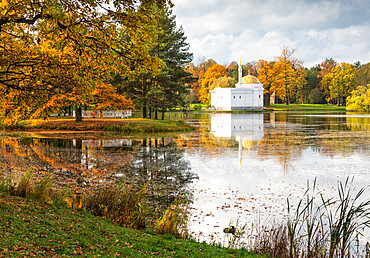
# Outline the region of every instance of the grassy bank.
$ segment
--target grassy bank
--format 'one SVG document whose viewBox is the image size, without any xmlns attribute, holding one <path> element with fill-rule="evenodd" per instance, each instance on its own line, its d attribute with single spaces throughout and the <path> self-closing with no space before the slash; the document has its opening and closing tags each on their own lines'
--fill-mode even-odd
<svg viewBox="0 0 370 258">
<path fill-rule="evenodd" d="M 151 257 L 155 256 L 165 257 L 258 257 L 244 250 L 234 250 L 204 243 L 199 243 L 193 240 L 185 240 L 177 239 L 170 235 L 159 236 L 152 232 L 145 232 L 121 227 L 108 220 L 96 217 L 86 212 L 74 210 L 29 199 L 11 196 L 0 192 L 0 257 L 35 256 L 72 256 L 81 255 L 86 257 L 99 256 L 111 257 L 117 256 Z"/>
<path fill-rule="evenodd" d="M 268 107 L 265 107 L 265 110 L 284 111 L 345 111 L 345 106 L 341 106 L 324 104 L 292 104 L 288 105 L 282 104 L 273 104 Z"/>
<path fill-rule="evenodd" d="M 271 104 L 270 106 L 266 107 L 264 107 L 264 110 L 271 111 L 346 111 L 345 106 L 341 106 L 325 104 L 292 104 L 288 105 L 284 104 Z M 209 110 L 206 108 L 209 106 L 202 104 L 194 104 L 195 108 L 191 107 L 192 112 L 193 111 L 202 112 L 206 112 L 237 113 L 260 112 L 264 111 L 262 110 L 235 110 L 231 111 Z"/>
<path fill-rule="evenodd" d="M 149 133 L 164 132 L 187 131 L 193 130 L 191 129 L 193 128 L 182 121 L 175 121 L 161 120 L 137 118 L 125 119 L 85 119 L 81 122 L 77 122 L 72 118 L 51 118 L 48 120 L 30 120 L 20 123 L 16 128 L 24 130 L 42 130 L 65 131 L 109 131 L 131 133 Z"/>
</svg>

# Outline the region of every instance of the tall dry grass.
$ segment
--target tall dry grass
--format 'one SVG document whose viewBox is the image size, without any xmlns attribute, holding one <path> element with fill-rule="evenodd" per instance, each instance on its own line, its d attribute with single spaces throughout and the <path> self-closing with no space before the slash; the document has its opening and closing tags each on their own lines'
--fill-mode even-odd
<svg viewBox="0 0 370 258">
<path fill-rule="evenodd" d="M 52 189 L 52 181 L 50 176 L 46 177 L 36 182 L 32 180 L 32 170 L 28 170 L 21 178 L 18 182 L 13 175 L 9 175 L 1 180 L 0 185 L 0 190 L 8 193 L 12 195 L 26 198 L 30 198 L 42 201 L 50 202 L 51 203 L 55 202 L 60 203 L 62 198 L 63 198 L 61 194 L 56 194 Z"/>
<path fill-rule="evenodd" d="M 93 214 L 93 215 L 103 217 L 111 220 L 115 223 L 125 227 L 139 229 L 147 228 L 148 222 L 147 218 L 149 214 L 149 211 L 145 201 L 146 185 L 141 189 L 136 189 L 131 186 L 129 186 L 110 184 L 111 185 L 104 186 L 85 195 L 82 207 Z"/>
<path fill-rule="evenodd" d="M 155 231 L 160 234 L 170 234 L 176 237 L 180 238 L 185 239 L 189 238 L 188 225 L 189 219 L 188 206 L 189 204 L 187 200 L 180 197 L 178 197 L 166 210 L 163 215 L 157 220 L 157 224 L 154 227 Z"/>
<path fill-rule="evenodd" d="M 315 179 L 312 185 L 307 184 L 307 189 L 297 204 L 293 207 L 288 198 L 287 201 L 288 213 L 288 217 L 287 221 L 280 223 L 273 223 L 269 225 L 254 224 L 246 232 L 245 225 L 235 227 L 237 232 L 243 232 L 245 241 L 240 241 L 238 246 L 252 250 L 260 254 L 266 254 L 273 257 L 370 257 L 370 243 L 360 243 L 359 239 L 365 229 L 370 229 L 370 200 L 365 197 L 365 189 L 363 188 L 356 191 L 352 186 L 353 179 L 347 178 L 345 181 L 338 184 L 338 197 L 326 198 L 318 191 Z M 235 246 L 229 244 L 230 248 Z"/>
</svg>

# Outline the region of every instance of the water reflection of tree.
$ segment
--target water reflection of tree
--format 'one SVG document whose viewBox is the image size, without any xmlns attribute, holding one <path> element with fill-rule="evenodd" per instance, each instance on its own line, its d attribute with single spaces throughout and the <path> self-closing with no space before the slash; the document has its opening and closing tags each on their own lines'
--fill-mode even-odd
<svg viewBox="0 0 370 258">
<path fill-rule="evenodd" d="M 150 139 L 144 139 L 141 148 L 136 149 L 135 156 L 133 159 L 132 163 L 122 166 L 117 172 L 122 176 L 121 180 L 124 180 L 127 184 L 131 184 L 136 187 L 140 188 L 147 184 L 147 189 L 149 193 L 151 203 L 161 209 L 165 208 L 174 201 L 174 199 L 180 195 L 184 197 L 189 198 L 191 194 L 187 186 L 192 180 L 196 178 L 195 174 L 191 172 L 189 163 L 183 158 L 184 150 L 177 147 L 176 143 L 171 140 L 166 145 L 164 138 L 158 139 Z"/>
<path fill-rule="evenodd" d="M 80 139 L 47 139 L 27 137 L 26 138 L 4 137 L 0 139 L 0 176 L 11 174 L 19 179 L 28 170 L 32 170 L 36 181 L 50 174 L 57 188 L 67 188 L 79 193 L 90 188 L 95 188 L 112 180 L 112 175 L 123 174 L 126 182 L 140 189 L 144 184 L 149 183 L 147 189 L 150 193 L 152 203 L 158 204 L 162 207 L 166 207 L 180 194 L 189 194 L 186 187 L 196 176 L 191 172 L 188 162 L 183 157 L 184 151 L 176 145 L 171 138 L 139 139 L 130 141 L 130 146 L 107 147 L 92 145 Z"/>
<path fill-rule="evenodd" d="M 368 124 L 369 117 L 349 117 L 337 115 L 312 115 L 302 114 L 294 115 L 286 113 L 266 113 L 264 116 L 264 136 L 262 141 L 255 143 L 251 151 L 255 151 L 258 155 L 258 159 L 264 160 L 272 158 L 276 158 L 283 167 L 284 171 L 288 171 L 291 163 L 300 157 L 305 149 L 310 148 L 314 151 L 319 151 L 321 155 L 330 156 L 339 155 L 344 157 L 352 155 L 357 152 L 368 152 L 368 147 L 370 143 Z M 233 139 L 228 139 L 213 137 L 206 128 L 200 128 L 198 131 L 182 135 L 176 141 L 179 146 L 186 146 L 188 153 L 203 152 L 210 156 L 214 157 L 223 156 L 228 149 L 237 149 L 237 142 Z"/>
<path fill-rule="evenodd" d="M 11 173 L 19 179 L 27 170 L 32 170 L 35 181 L 48 175 L 49 174 L 58 187 L 66 187 L 73 188 L 86 187 L 90 185 L 94 185 L 106 177 L 111 175 L 117 168 L 123 164 L 131 161 L 133 154 L 131 149 L 129 148 L 122 152 L 122 147 L 114 149 L 114 151 L 101 148 L 84 147 L 81 139 L 52 139 L 25 137 L 26 138 L 5 137 L 0 140 L 0 163 L 4 176 Z"/>
</svg>

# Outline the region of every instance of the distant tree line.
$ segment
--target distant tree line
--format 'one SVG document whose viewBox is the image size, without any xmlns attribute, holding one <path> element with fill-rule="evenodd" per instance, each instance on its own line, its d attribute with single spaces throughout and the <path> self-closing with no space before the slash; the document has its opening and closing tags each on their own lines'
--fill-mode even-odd
<svg viewBox="0 0 370 258">
<path fill-rule="evenodd" d="M 281 55 L 270 61 L 264 60 L 253 61 L 242 65 L 243 75 L 247 75 L 248 71 L 252 75 L 258 78 L 260 82 L 264 85 L 265 106 L 270 105 L 271 96 L 274 96 L 274 103 L 284 103 L 288 105 L 292 103 L 299 104 L 333 104 L 345 106 L 351 110 L 360 110 L 364 111 L 368 110 L 370 90 L 369 91 L 370 69 L 370 63 L 364 64 L 357 62 L 354 64 L 344 63 L 338 63 L 330 57 L 321 63 L 310 68 L 304 68 L 302 62 L 293 56 L 295 50 L 288 47 L 283 47 Z M 238 79 L 238 64 L 235 60 L 228 65 L 222 65 L 218 64 L 212 59 L 207 60 L 203 57 L 196 66 L 192 62 L 187 65 L 186 70 L 191 73 L 196 80 L 191 85 L 195 102 L 210 103 L 210 91 L 216 87 L 230 87 L 231 78 L 236 82 Z M 219 82 L 222 77 L 226 77 L 222 83 Z"/>
</svg>

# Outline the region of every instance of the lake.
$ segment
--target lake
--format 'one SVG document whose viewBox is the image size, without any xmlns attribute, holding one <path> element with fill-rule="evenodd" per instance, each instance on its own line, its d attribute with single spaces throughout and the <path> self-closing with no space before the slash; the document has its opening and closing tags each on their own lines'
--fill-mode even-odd
<svg viewBox="0 0 370 258">
<path fill-rule="evenodd" d="M 190 230 L 195 238 L 199 240 L 222 242 L 225 237 L 223 228 L 238 221 L 243 224 L 270 223 L 284 219 L 287 215 L 287 197 L 294 207 L 307 188 L 316 178 L 318 191 L 328 198 L 336 195 L 338 182 L 345 181 L 347 177 L 354 178 L 353 187 L 358 190 L 362 188 L 369 188 L 362 199 L 369 199 L 370 186 L 370 115 L 355 114 L 342 112 L 328 113 L 273 112 L 267 113 L 172 113 L 166 115 L 168 119 L 185 119 L 191 124 L 197 127 L 195 131 L 160 137 L 155 135 L 127 136 L 120 134 L 89 135 L 73 134 L 10 133 L 0 133 L 0 164 L 2 173 L 14 173 L 19 176 L 29 169 L 36 171 L 35 176 L 40 177 L 52 175 L 59 187 L 72 189 L 77 195 L 87 189 L 114 179 L 118 179 L 130 184 L 141 186 L 151 181 L 152 202 L 161 207 L 166 207 L 180 194 L 191 194 L 194 200 L 191 206 Z M 370 241 L 370 232 L 365 232 L 364 241 Z"/>
</svg>

